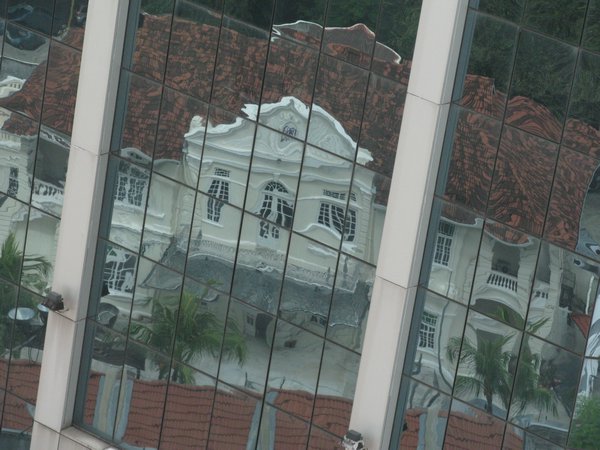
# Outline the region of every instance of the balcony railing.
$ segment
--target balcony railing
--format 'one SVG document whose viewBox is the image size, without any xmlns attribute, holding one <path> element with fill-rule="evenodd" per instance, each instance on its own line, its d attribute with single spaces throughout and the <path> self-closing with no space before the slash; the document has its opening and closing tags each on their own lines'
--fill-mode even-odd
<svg viewBox="0 0 600 450">
<path fill-rule="evenodd" d="M 62 204 L 64 194 L 64 190 L 62 188 L 50 183 L 39 180 L 36 180 L 34 183 L 33 192 L 34 200 L 40 203 L 50 203 Z"/>
<path fill-rule="evenodd" d="M 513 292 L 517 293 L 518 283 L 517 278 L 513 276 L 503 273 L 495 271 L 491 271 L 487 279 L 487 284 Z"/>
</svg>

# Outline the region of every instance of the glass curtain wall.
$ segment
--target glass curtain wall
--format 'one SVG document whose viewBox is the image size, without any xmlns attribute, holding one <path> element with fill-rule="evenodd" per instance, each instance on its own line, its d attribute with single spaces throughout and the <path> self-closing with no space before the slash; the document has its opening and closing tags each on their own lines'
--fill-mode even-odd
<svg viewBox="0 0 600 450">
<path fill-rule="evenodd" d="M 0 68 L 0 411 L 1 419 L 0 448 L 28 449 L 33 421 L 47 316 L 47 310 L 39 305 L 51 285 L 56 246 L 62 206 L 87 7 L 87 0 L 28 1 L 0 0 L 0 34 L 2 38 Z"/>
<path fill-rule="evenodd" d="M 426 252 L 396 416 L 392 448 L 585 449 L 598 448 L 600 391 L 599 368 L 600 308 L 595 308 L 600 270 L 600 34 L 600 0 L 557 1 L 553 0 L 483 0 L 470 3 L 432 214 Z"/>
<path fill-rule="evenodd" d="M 339 0 L 274 1 L 167 0 L 131 2 L 95 271 L 77 403 L 76 424 L 125 448 L 197 449 L 204 448 L 333 448 L 348 428 L 364 334 L 421 4 L 420 0 L 362 0 L 349 3 Z"/>
</svg>

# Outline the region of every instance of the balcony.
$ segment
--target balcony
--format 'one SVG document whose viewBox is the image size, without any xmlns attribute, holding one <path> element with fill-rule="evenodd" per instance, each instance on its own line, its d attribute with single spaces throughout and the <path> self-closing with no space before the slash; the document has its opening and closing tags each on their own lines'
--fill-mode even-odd
<svg viewBox="0 0 600 450">
<path fill-rule="evenodd" d="M 518 281 L 516 277 L 500 272 L 492 270 L 488 276 L 487 280 L 487 284 L 510 292 L 516 293 L 518 288 Z"/>
<path fill-rule="evenodd" d="M 34 181 L 33 192 L 33 201 L 41 204 L 54 203 L 52 204 L 62 205 L 63 201 L 64 192 L 63 188 L 47 182 L 38 179 Z"/>
</svg>

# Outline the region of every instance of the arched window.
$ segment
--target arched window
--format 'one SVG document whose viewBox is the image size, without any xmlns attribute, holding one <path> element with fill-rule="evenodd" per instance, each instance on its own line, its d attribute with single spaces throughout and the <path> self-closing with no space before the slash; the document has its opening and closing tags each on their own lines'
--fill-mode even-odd
<svg viewBox="0 0 600 450">
<path fill-rule="evenodd" d="M 287 228 L 291 227 L 293 214 L 293 198 L 285 187 L 281 183 L 272 181 L 267 184 L 263 190 L 263 200 L 259 212 L 260 216 L 279 225 Z"/>
</svg>

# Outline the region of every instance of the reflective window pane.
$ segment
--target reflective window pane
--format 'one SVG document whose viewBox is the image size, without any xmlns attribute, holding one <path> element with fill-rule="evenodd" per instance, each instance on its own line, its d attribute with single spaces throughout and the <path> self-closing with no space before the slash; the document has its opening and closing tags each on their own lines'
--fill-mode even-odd
<svg viewBox="0 0 600 450">
<path fill-rule="evenodd" d="M 574 70 L 577 52 L 574 47 L 546 38 L 536 34 L 523 31 L 520 35 L 507 112 L 506 123 L 555 142 L 559 141 L 565 116 L 569 91 Z"/>
<path fill-rule="evenodd" d="M 592 448 L 597 445 L 598 429 L 598 421 L 597 420 L 600 409 L 600 399 L 597 394 L 598 378 L 600 374 L 599 369 L 599 361 L 596 359 L 585 359 L 583 365 L 574 413 L 574 415 L 568 442 L 569 447 L 578 448 Z"/>
<path fill-rule="evenodd" d="M 296 449 L 301 450 L 305 449 L 308 438 L 309 427 L 307 423 L 283 412 L 271 406 L 265 405 L 263 409 L 258 442 L 259 448 L 283 448 L 292 450 Z"/>
<path fill-rule="evenodd" d="M 539 240 L 493 222 L 486 222 L 479 252 L 473 291 L 470 302 L 472 308 L 506 323 L 518 329 L 524 329 L 525 320 L 539 248 Z"/>
<path fill-rule="evenodd" d="M 551 186 L 553 172 L 556 162 L 557 146 L 550 142 L 513 128 L 506 127 L 503 131 L 496 163 L 488 206 L 488 213 L 498 220 L 512 226 L 534 234 L 541 234 Z"/>
<path fill-rule="evenodd" d="M 237 241 L 242 215 L 241 211 L 214 198 L 198 194 L 196 200 L 196 204 L 191 232 L 186 270 L 186 275 L 222 292 L 229 292 L 231 284 L 237 248 Z M 227 192 L 224 186 L 227 181 L 221 182 L 219 177 L 215 177 L 221 190 L 216 193 L 217 197 L 224 197 L 219 194 Z"/>
<path fill-rule="evenodd" d="M 579 44 L 588 2 L 587 0 L 528 0 L 525 11 L 523 22 L 526 26 L 536 30 L 573 44 Z"/>
<path fill-rule="evenodd" d="M 524 6 L 526 2 L 525 0 L 470 0 L 469 6 L 494 15 L 516 22 L 520 21 Z"/>
<path fill-rule="evenodd" d="M 466 448 L 500 448 L 502 442 L 504 429 L 504 422 L 490 415 L 456 400 L 453 400 L 451 409 L 448 419 L 448 424 L 444 444 L 444 448 L 455 448 L 461 446 L 466 446 Z"/>
<path fill-rule="evenodd" d="M 510 404 L 512 387 L 515 376 L 515 363 L 521 339 L 521 333 L 486 316 L 475 312 L 469 312 L 465 332 L 463 339 L 455 338 L 448 340 L 447 351 L 450 361 L 458 361 L 458 367 L 453 395 L 501 419 L 506 419 L 507 412 Z M 519 392 L 515 392 L 512 399 L 519 398 Z"/>
<path fill-rule="evenodd" d="M 418 327 L 418 331 L 412 334 L 408 355 L 414 355 L 410 360 L 406 360 L 404 371 L 407 375 L 417 378 L 421 381 L 446 393 L 450 394 L 453 388 L 458 361 L 448 354 L 447 342 L 461 338 L 466 320 L 466 308 L 460 305 L 425 290 L 419 290 L 413 322 Z"/>
<path fill-rule="evenodd" d="M 346 206 L 348 201 L 350 180 L 352 175 L 352 164 L 329 153 L 307 146 L 304 154 L 303 169 L 298 190 L 296 208 L 302 210 L 305 214 L 296 214 L 294 222 L 294 231 L 301 233 L 313 239 L 337 249 L 340 245 L 345 226 Z M 325 181 L 323 183 L 315 183 L 316 179 Z"/>
<path fill-rule="evenodd" d="M 600 56 L 581 51 L 578 63 L 570 103 L 568 116 L 563 137 L 563 145 L 595 157 L 600 157 L 600 96 L 599 92 L 600 86 Z"/>
<path fill-rule="evenodd" d="M 285 0 L 276 0 L 273 21 L 273 31 L 289 39 L 318 49 L 320 44 L 323 31 L 324 18 L 327 0 L 306 0 L 296 1 L 292 3 Z M 304 26 L 307 30 L 303 30 Z"/>
<path fill-rule="evenodd" d="M 565 445 L 570 419 L 575 402 L 579 371 L 581 366 L 581 360 L 573 354 L 538 339 L 526 335 L 523 340 L 518 367 L 516 372 L 514 390 L 510 410 L 510 420 L 533 434 L 546 438 L 559 445 Z"/>
<path fill-rule="evenodd" d="M 427 445 L 436 448 L 442 448 L 449 410 L 450 398 L 436 390 L 408 378 L 403 377 L 403 391 L 400 396 L 406 400 L 403 417 L 399 419 L 403 423 L 398 450 L 403 449 L 417 450 Z"/>
<path fill-rule="evenodd" d="M 332 289 L 335 277 L 338 253 L 333 250 L 293 233 L 290 244 L 279 310 L 280 317 L 316 334 L 324 335 L 328 319 Z M 311 295 L 306 295 L 307 289 L 311 289 Z"/>
<path fill-rule="evenodd" d="M 327 338 L 355 351 L 360 352 L 367 322 L 371 295 L 375 277 L 375 268 L 360 261 L 341 254 L 339 261 L 328 326 Z"/>
<path fill-rule="evenodd" d="M 597 180 L 597 169 L 600 165 L 600 161 L 571 150 L 563 148 L 560 153 L 556 173 L 554 179 L 554 186 L 548 209 L 548 216 L 546 220 L 545 235 L 552 242 L 580 253 L 585 256 L 596 259 L 600 259 L 600 225 L 594 211 L 597 195 Z"/>
<path fill-rule="evenodd" d="M 588 4 L 588 8 L 582 42 L 583 47 L 596 52 L 600 51 L 600 2 L 597 0 L 590 0 Z"/>
<path fill-rule="evenodd" d="M 28 209 L 27 205 L 6 196 L 0 196 L 0 213 L 4 217 L 11 215 L 13 218 L 8 224 L 8 229 L 0 234 L 1 245 L 0 250 L 0 260 L 2 263 L 0 266 L 0 278 L 15 284 L 19 284 L 23 265 L 25 238 L 28 220 Z M 24 278 L 41 275 L 40 271 L 33 267 L 30 270 L 28 266 L 25 270 Z M 41 269 L 42 265 L 37 267 Z"/>
<path fill-rule="evenodd" d="M 352 65 L 327 56 L 321 56 L 317 77 L 311 117 L 309 125 L 308 138 L 309 143 L 349 159 L 353 160 L 356 153 L 364 102 L 368 85 L 368 72 Z M 345 82 L 340 83 L 340 76 Z"/>
<path fill-rule="evenodd" d="M 271 314 L 276 314 L 278 307 L 284 267 L 290 232 L 281 226 L 246 213 L 243 220 L 232 290 L 232 295 Z"/>
<path fill-rule="evenodd" d="M 462 303 L 467 304 L 471 295 L 478 251 L 482 233 L 483 219 L 468 211 L 451 204 L 435 200 L 430 221 L 429 235 L 421 277 L 421 282 L 430 290 Z"/>
<path fill-rule="evenodd" d="M 540 252 L 527 322 L 527 331 L 577 353 L 582 353 L 584 349 L 598 290 L 598 274 L 600 273 L 598 263 L 549 244 L 543 244 Z"/>
<path fill-rule="evenodd" d="M 469 12 L 465 34 L 471 38 L 463 41 L 464 48 L 459 65 L 459 70 L 452 99 L 464 107 L 477 112 L 500 119 L 504 113 L 516 46 L 517 26 L 486 15 Z M 466 51 L 470 45 L 470 52 Z"/>
<path fill-rule="evenodd" d="M 29 223 L 27 233 L 27 240 L 24 252 L 24 261 L 30 261 L 27 265 L 27 270 L 24 268 L 21 278 L 21 285 L 39 294 L 46 294 L 52 284 L 52 278 L 54 265 L 54 261 L 56 254 L 56 238 L 58 234 L 60 223 L 59 219 L 35 210 L 31 210 L 29 218 Z"/>
<path fill-rule="evenodd" d="M 448 134 L 445 143 L 438 180 L 437 188 L 439 195 L 443 195 L 447 200 L 464 205 L 479 212 L 485 211 L 492 181 L 492 176 L 500 138 L 501 123 L 497 121 L 475 113 L 456 107 L 452 107 L 449 129 L 453 130 L 453 134 Z"/>
<path fill-rule="evenodd" d="M 317 393 L 313 414 L 313 423 L 340 437 L 344 435 L 348 429 L 352 407 L 360 358 L 357 354 L 331 343 L 326 342 L 322 361 Z"/>
<path fill-rule="evenodd" d="M 202 0 L 177 0 L 170 39 L 165 81 L 170 87 L 205 101 L 209 101 L 216 56 L 221 16 L 220 10 L 222 1 L 206 2 Z M 214 5 L 207 4 L 205 7 L 204 3 L 214 3 Z"/>
</svg>

